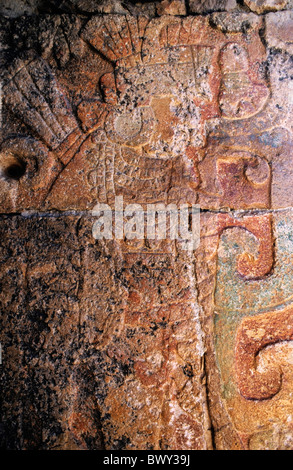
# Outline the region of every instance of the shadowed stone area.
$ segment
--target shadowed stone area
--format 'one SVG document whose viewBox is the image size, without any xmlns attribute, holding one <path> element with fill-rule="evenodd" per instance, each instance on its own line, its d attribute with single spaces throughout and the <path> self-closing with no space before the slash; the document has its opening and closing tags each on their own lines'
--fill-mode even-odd
<svg viewBox="0 0 293 470">
<path fill-rule="evenodd" d="M 39 1 L 3 1 L 0 10 L 1 69 L 0 214 L 0 333 L 1 353 L 0 376 L 0 448 L 16 450 L 292 450 L 293 280 L 293 141 L 292 107 L 293 103 L 293 17 L 291 0 L 262 0 L 238 2 L 231 0 L 167 0 L 151 2 L 89 0 Z M 199 243 L 186 250 L 186 233 L 175 217 L 183 207 L 200 207 Z M 144 224 L 150 207 L 155 208 L 154 220 L 160 223 L 161 212 L 168 206 L 166 234 L 149 232 Z M 189 212 L 186 231 L 192 233 L 194 220 Z M 109 226 L 104 214 L 111 212 L 113 218 Z"/>
</svg>

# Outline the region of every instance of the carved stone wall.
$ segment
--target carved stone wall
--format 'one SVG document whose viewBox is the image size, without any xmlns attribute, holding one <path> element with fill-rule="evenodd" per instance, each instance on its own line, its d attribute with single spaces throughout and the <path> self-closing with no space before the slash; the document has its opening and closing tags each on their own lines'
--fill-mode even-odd
<svg viewBox="0 0 293 470">
<path fill-rule="evenodd" d="M 0 22 L 1 28 L 0 245 L 1 272 L 0 291 L 1 314 L 0 325 L 1 360 L 0 369 L 1 418 L 0 433 L 2 449 L 210 450 L 293 449 L 293 342 L 293 122 L 293 17 L 291 0 L 166 0 L 154 2 L 116 2 L 88 0 L 26 1 L 2 2 Z M 182 238 L 119 237 L 96 239 L 93 232 L 97 202 L 112 208 L 123 198 L 124 206 L 138 204 L 146 211 L 149 204 L 200 206 L 200 244 L 193 250 L 186 250 Z"/>
</svg>

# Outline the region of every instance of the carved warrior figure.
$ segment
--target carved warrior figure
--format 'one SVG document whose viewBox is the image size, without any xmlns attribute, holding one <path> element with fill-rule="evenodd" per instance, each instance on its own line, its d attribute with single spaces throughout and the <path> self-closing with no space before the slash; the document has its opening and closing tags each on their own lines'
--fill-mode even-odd
<svg viewBox="0 0 293 470">
<path fill-rule="evenodd" d="M 244 40 L 241 33 L 225 34 L 211 27 L 206 17 L 178 18 L 165 17 L 150 21 L 144 17 L 112 16 L 92 18 L 81 32 L 81 38 L 113 66 L 113 71 L 103 75 L 99 84 L 103 99 L 84 99 L 78 104 L 76 116 L 64 91 L 45 60 L 32 51 L 14 60 L 5 76 L 3 91 L 6 106 L 32 130 L 33 137 L 8 137 L 1 147 L 1 168 L 4 184 L 0 198 L 7 210 L 42 209 L 92 209 L 97 202 L 113 203 L 115 196 L 123 195 L 125 201 L 146 204 L 152 202 L 198 202 L 203 209 L 268 209 L 276 207 L 281 190 L 277 172 L 270 170 L 275 164 L 275 150 L 273 145 L 264 142 L 265 115 L 270 107 L 270 91 L 258 65 L 266 56 L 259 36 L 260 20 L 247 34 L 250 40 Z M 196 335 L 189 338 L 184 325 L 174 334 L 177 319 L 194 320 L 195 286 L 191 284 L 193 260 L 184 261 L 190 269 L 187 278 L 173 247 L 160 242 L 154 249 L 143 244 L 121 247 L 129 291 L 121 323 L 129 327 L 147 329 L 152 318 L 170 324 L 163 333 L 149 340 L 148 346 L 157 352 L 145 358 L 142 354 L 134 359 L 134 368 L 142 386 L 155 388 L 165 422 L 161 427 L 176 426 L 180 431 L 172 445 L 182 445 L 184 429 L 192 430 L 190 447 L 202 447 L 200 418 L 196 411 L 184 402 L 182 379 L 175 366 L 183 365 L 191 341 L 201 341 Z M 259 249 L 254 257 L 245 251 L 237 259 L 236 272 L 245 284 L 269 277 L 274 265 L 274 240 L 271 214 L 236 217 L 222 213 L 203 220 L 202 244 L 196 255 L 196 271 L 200 300 L 207 320 L 212 314 L 217 274 L 217 255 L 221 236 L 229 229 L 242 229 L 258 243 Z M 233 349 L 235 383 L 241 396 L 246 400 L 261 400 L 272 397 L 281 389 L 280 373 L 275 368 L 269 376 L 256 371 L 255 358 L 259 350 L 272 343 L 292 339 L 292 316 L 290 308 L 279 311 L 259 314 L 236 322 Z M 135 257 L 141 265 L 153 264 L 157 279 L 165 296 L 163 304 L 153 284 L 153 279 L 134 276 Z M 79 441 L 84 443 L 77 425 L 80 404 L 77 399 L 68 425 Z M 289 159 L 285 131 L 276 127 L 282 142 L 279 154 L 285 166 Z M 172 285 L 172 263 L 181 269 L 184 288 Z M 130 340 L 120 353 L 114 347 L 107 352 L 115 357 L 132 347 Z M 220 346 L 217 351 L 222 376 L 223 370 L 222 351 Z M 215 328 L 216 335 L 223 333 L 219 321 Z M 258 121 L 262 129 L 258 132 L 253 128 Z M 109 333 L 106 340 L 100 348 L 109 346 Z M 214 130 L 210 131 L 209 122 L 213 122 Z M 253 336 L 251 330 L 263 333 Z M 112 390 L 112 399 L 118 400 Z M 186 344 L 181 344 L 185 334 Z"/>
<path fill-rule="evenodd" d="M 232 42 L 215 50 L 210 37 L 198 33 L 202 19 L 175 22 L 166 21 L 166 25 L 157 26 L 155 21 L 145 35 L 143 44 L 136 44 L 135 52 L 125 40 L 124 34 L 128 35 L 131 28 L 128 23 L 122 31 L 117 31 L 115 23 L 106 26 L 100 19 L 94 19 L 88 25 L 83 37 L 110 59 L 116 61 L 117 73 L 104 76 L 101 83 L 106 102 L 115 107 L 106 117 L 104 126 L 109 140 L 122 146 L 122 158 L 139 168 L 138 161 L 134 153 L 126 160 L 127 148 L 141 146 L 141 158 L 155 157 L 166 161 L 170 154 L 181 155 L 187 154 L 194 163 L 199 159 L 197 150 L 206 147 L 205 120 L 221 116 L 226 119 L 234 120 L 251 118 L 262 110 L 269 98 L 269 90 L 264 81 L 257 77 L 257 70 L 252 70 L 247 52 L 242 45 Z M 216 170 L 221 190 L 219 200 L 220 207 L 241 208 L 270 208 L 271 184 L 270 168 L 267 160 L 245 151 L 241 151 L 215 157 L 215 148 L 212 157 L 216 164 Z M 239 226 L 256 235 L 259 242 L 259 258 L 253 259 L 246 254 L 239 259 L 238 273 L 248 280 L 265 276 L 270 273 L 273 266 L 273 242 L 270 216 L 253 217 L 238 221 L 231 217 L 219 216 L 218 221 L 219 235 L 225 229 Z M 248 398 L 268 397 L 271 393 L 269 382 L 266 381 L 268 389 L 249 394 L 244 392 L 242 383 L 249 378 L 242 371 L 242 360 L 238 351 L 240 339 L 236 339 L 236 365 L 239 389 Z M 195 188 L 199 187 L 200 177 L 210 184 L 210 174 L 203 173 L 208 161 L 205 157 L 195 176 Z M 277 330 L 267 342 L 273 343 L 282 339 Z M 163 187 L 156 167 L 156 178 L 161 191 Z M 218 83 L 215 77 L 216 66 L 221 77 Z M 284 338 L 290 340 L 291 334 L 287 328 Z M 125 175 L 127 166 L 125 162 L 120 172 Z M 134 83 L 137 101 L 129 98 L 134 92 Z M 258 390 L 259 384 L 257 378 L 253 389 Z M 156 43 L 160 43 L 160 50 L 151 46 Z M 283 314 L 276 314 L 282 323 Z M 128 187 L 126 178 L 121 186 Z M 135 180 L 135 192 L 139 188 Z M 256 351 L 250 360 L 252 364 Z M 272 385 L 275 392 L 279 388 Z M 96 30 L 102 31 L 98 36 Z M 154 72 L 157 77 L 154 81 Z"/>
<path fill-rule="evenodd" d="M 255 49 L 247 52 L 240 35 L 229 42 L 221 32 L 212 30 L 205 18 L 163 19 L 150 21 L 143 17 L 134 18 L 109 16 L 106 20 L 100 17 L 90 20 L 80 36 L 116 66 L 114 72 L 105 74 L 99 83 L 105 100 L 83 101 L 78 105 L 78 117 L 82 125 L 82 132 L 65 95 L 45 62 L 32 54 L 14 61 L 6 75 L 3 90 L 7 106 L 34 130 L 49 149 L 49 156 L 43 158 L 44 175 L 47 174 L 47 195 L 44 188 L 32 196 L 32 203 L 59 209 L 71 207 L 91 208 L 93 199 L 105 202 L 117 193 L 139 201 L 164 201 L 178 198 L 178 191 L 184 201 L 197 199 L 194 190 L 200 186 L 197 168 L 198 150 L 206 146 L 207 120 L 221 116 L 227 119 L 239 119 L 252 116 L 262 109 L 268 98 L 268 89 L 256 66 L 255 56 L 259 62 L 263 54 L 256 30 L 251 33 Z M 239 171 L 256 168 L 258 161 L 248 155 L 239 155 L 238 160 Z M 61 201 L 59 195 L 69 183 L 78 190 Z M 23 144 L 8 140 L 2 150 L 8 153 L 10 147 L 19 147 L 21 155 Z M 225 174 L 230 161 L 219 161 L 219 174 Z M 255 189 L 254 200 L 262 198 L 263 189 Z M 77 188 L 81 182 L 83 187 L 82 195 Z M 204 189 L 208 183 L 203 180 L 201 185 Z M 226 179 L 222 184 L 230 186 Z"/>
</svg>

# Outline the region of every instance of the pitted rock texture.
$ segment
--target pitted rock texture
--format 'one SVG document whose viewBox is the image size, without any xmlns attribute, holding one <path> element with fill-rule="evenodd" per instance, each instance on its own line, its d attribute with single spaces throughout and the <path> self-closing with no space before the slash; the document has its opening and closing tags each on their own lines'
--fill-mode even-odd
<svg viewBox="0 0 293 470">
<path fill-rule="evenodd" d="M 96 242 L 92 237 L 93 219 L 88 216 L 24 216 L 3 217 L 1 225 L 2 253 L 2 307 L 5 312 L 1 320 L 3 363 L 1 371 L 2 417 L 2 438 L 7 448 L 52 449 L 104 449 L 205 448 L 208 444 L 208 416 L 206 410 L 201 355 L 203 351 L 199 314 L 192 282 L 193 275 L 191 262 L 169 246 L 152 247 L 139 251 L 113 243 Z"/>
<path fill-rule="evenodd" d="M 31 11 L 25 10 L 22 2 L 9 12 L 4 1 L 2 15 L 0 180 L 1 230 L 0 334 L 1 444 L 3 449 L 209 450 L 293 449 L 292 410 L 293 265 L 292 118 L 292 11 L 289 2 L 210 2 L 180 1 L 145 2 L 65 1 L 54 11 L 55 2 L 26 2 Z M 200 205 L 200 243 L 191 251 L 184 249 L 184 239 L 122 237 L 98 240 L 94 236 L 97 202 L 113 210 L 121 199 L 126 207 L 147 209 L 149 204 L 178 207 L 183 204 Z"/>
</svg>

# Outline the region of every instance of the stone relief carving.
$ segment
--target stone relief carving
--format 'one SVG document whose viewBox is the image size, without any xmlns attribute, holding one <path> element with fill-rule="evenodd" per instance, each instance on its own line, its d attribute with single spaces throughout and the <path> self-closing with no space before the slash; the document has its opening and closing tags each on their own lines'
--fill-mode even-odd
<svg viewBox="0 0 293 470">
<path fill-rule="evenodd" d="M 90 439 L 107 448 L 207 449 L 213 446 L 210 428 L 213 422 L 218 447 L 249 448 L 261 445 L 262 435 L 273 447 L 292 439 L 291 424 L 284 421 L 291 404 L 285 403 L 292 377 L 283 363 L 292 339 L 291 280 L 282 293 L 282 276 L 291 277 L 290 269 L 285 270 L 282 262 L 291 255 L 291 247 L 282 235 L 282 223 L 291 228 L 292 214 L 284 209 L 292 204 L 290 181 L 283 173 L 291 170 L 291 129 L 286 112 L 277 108 L 276 78 L 273 71 L 270 82 L 264 71 L 268 55 L 261 39 L 264 18 L 252 16 L 244 33 L 234 22 L 231 31 L 210 21 L 209 16 L 148 18 L 123 15 L 94 16 L 73 26 L 64 14 L 51 22 L 56 37 L 39 54 L 33 49 L 15 58 L 4 73 L 3 92 L 7 120 L 12 130 L 2 138 L 0 199 L 3 213 L 77 211 L 80 219 L 78 224 L 68 219 L 73 246 L 67 273 L 73 271 L 77 277 L 73 305 L 67 309 L 72 315 L 79 355 L 74 356 L 74 370 L 64 388 L 70 399 L 56 419 L 63 425 L 61 436 L 52 438 L 53 445 L 86 448 Z M 157 240 L 126 241 L 97 244 L 91 238 L 88 220 L 81 217 L 98 202 L 114 203 L 115 196 L 122 196 L 128 203 L 199 203 L 203 211 L 201 223 L 201 244 L 194 256 L 182 252 L 180 244 Z M 85 90 L 69 83 L 66 72 L 72 60 L 86 61 L 87 54 L 98 69 L 91 71 Z M 256 365 L 260 356 L 274 355 L 273 347 L 287 343 L 287 351 L 276 352 L 283 365 Z M 45 267 L 26 261 L 26 283 L 30 284 Z M 22 240 L 34 227 L 26 228 L 26 219 L 20 219 Z M 56 269 L 52 252 L 48 257 L 48 273 Z M 85 243 L 84 253 L 76 247 L 81 239 Z M 279 436 L 272 435 L 274 423 L 279 427 Z M 242 418 L 247 411 L 250 417 L 244 424 Z M 43 344 L 51 344 L 44 334 Z M 81 377 L 92 375 L 88 383 Z M 270 418 L 263 418 L 262 409 Z"/>
</svg>

